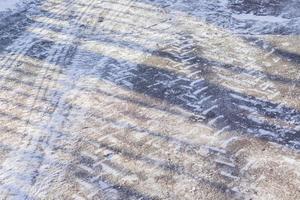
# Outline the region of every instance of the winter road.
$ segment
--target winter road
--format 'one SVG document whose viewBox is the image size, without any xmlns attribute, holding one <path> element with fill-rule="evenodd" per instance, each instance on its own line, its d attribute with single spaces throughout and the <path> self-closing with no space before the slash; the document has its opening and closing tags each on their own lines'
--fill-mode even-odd
<svg viewBox="0 0 300 200">
<path fill-rule="evenodd" d="M 296 0 L 250 0 L 85 0 L 30 0 L 18 9 L 0 14 L 0 199 L 99 199 L 104 200 L 123 199 L 198 199 L 202 200 L 245 199 L 293 200 L 300 199 L 300 83 L 300 3 Z"/>
</svg>

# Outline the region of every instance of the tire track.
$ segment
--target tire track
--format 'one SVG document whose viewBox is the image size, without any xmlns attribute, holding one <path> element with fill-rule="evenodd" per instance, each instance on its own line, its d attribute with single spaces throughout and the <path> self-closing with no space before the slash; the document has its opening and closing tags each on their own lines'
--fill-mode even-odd
<svg viewBox="0 0 300 200">
<path fill-rule="evenodd" d="M 7 66 L 5 70 L 10 69 L 10 66 L 14 66 L 17 61 L 20 57 L 25 55 L 28 50 L 35 44 L 34 40 L 35 39 L 31 37 L 31 33 L 30 32 L 26 32 L 26 34 L 20 37 L 15 43 L 15 45 L 13 44 L 7 49 L 11 52 L 10 54 L 5 56 L 1 63 L 2 68 L 2 70 L 4 66 Z M 60 12 L 56 14 L 51 14 L 47 17 L 51 18 L 64 13 L 67 12 L 72 5 L 72 3 L 76 0 L 71 0 L 73 1 L 69 1 L 66 8 L 65 8 Z M 40 24 L 36 23 L 35 23 L 32 28 L 36 28 L 38 27 L 42 28 L 46 26 L 46 25 L 41 26 Z M 17 46 L 17 49 L 13 49 L 16 48 Z M 11 61 L 10 62 L 10 63 L 7 62 Z"/>
<path fill-rule="evenodd" d="M 129 89 L 140 91 L 148 95 L 156 97 L 155 94 L 161 94 L 165 94 L 160 90 L 164 88 L 163 84 L 169 85 L 168 81 L 173 83 L 172 88 L 180 86 L 180 81 L 186 81 L 183 79 L 175 79 L 171 76 L 165 75 L 169 81 L 163 80 L 160 85 L 155 73 L 153 75 L 154 79 L 150 78 L 143 73 L 139 66 L 133 66 L 111 61 L 108 61 L 104 74 L 104 79 L 109 80 L 118 85 L 124 86 Z M 111 183 L 103 187 L 97 185 L 98 181 L 103 182 L 101 174 L 106 173 L 106 176 L 113 176 L 118 172 L 113 172 L 107 169 L 103 169 L 103 165 L 107 166 L 102 161 L 97 159 L 98 156 L 92 152 L 100 152 L 99 145 L 95 142 L 99 149 L 95 149 L 90 152 L 85 149 L 79 157 L 83 157 L 90 162 L 81 164 L 83 163 L 79 159 L 78 163 L 81 163 L 78 170 L 83 172 L 76 175 L 79 180 L 79 185 L 86 189 L 79 193 L 74 197 L 91 199 L 95 196 L 102 195 L 103 190 L 107 187 L 112 187 Z M 211 151 L 211 155 L 206 162 L 210 162 L 215 165 L 219 172 L 220 178 L 224 177 L 222 181 L 230 183 L 238 178 L 237 170 L 234 165 L 232 156 L 223 150 L 223 154 L 219 154 L 219 152 Z M 184 46 L 184 53 L 181 48 L 180 53 L 186 54 L 184 58 L 180 58 L 177 54 L 177 58 L 176 62 L 180 64 L 175 68 L 181 68 L 185 67 L 184 71 L 186 71 L 186 65 L 194 58 L 190 56 L 186 49 L 189 49 L 191 45 L 187 44 L 182 45 L 182 41 L 179 41 L 178 47 Z M 223 192 L 236 196 L 240 195 L 239 192 L 233 189 L 228 188 L 223 190 Z M 105 144 L 106 139 L 111 138 L 113 144 L 115 144 L 122 141 L 124 143 L 124 138 L 121 140 L 113 136 L 111 137 L 104 137 L 103 138 Z M 102 166 L 100 169 L 94 171 L 95 163 L 98 163 L 97 167 Z M 127 173 L 115 175 L 119 178 L 126 176 Z M 197 85 L 198 80 L 193 81 L 193 85 Z M 193 88 L 189 86 L 182 85 L 181 89 L 188 87 Z M 132 141 L 128 141 L 128 145 L 133 145 Z M 92 179 L 88 177 L 99 177 L 99 179 Z M 223 187 L 216 182 L 216 187 Z M 110 197 L 113 198 L 123 199 L 120 196 L 118 197 Z M 138 88 L 138 85 L 143 85 L 143 88 Z M 108 108 L 102 108 L 105 110 L 112 106 L 108 104 Z M 118 150 L 116 151 L 122 154 L 122 150 Z M 131 154 L 129 153 L 125 153 L 125 157 Z M 132 198 L 138 197 L 138 195 L 133 195 Z M 186 99 L 185 103 L 191 100 L 190 99 Z M 193 178 L 196 175 L 188 175 Z M 123 16 L 119 14 L 116 18 Z M 110 127 L 110 124 L 102 126 L 106 126 Z M 119 195 L 123 194 L 121 189 L 120 193 Z M 214 188 L 213 183 L 210 187 Z M 174 41 L 172 41 L 172 45 L 174 46 Z M 151 93 L 157 90 L 153 95 Z M 101 136 L 99 140 L 101 144 Z M 111 151 L 111 149 L 107 149 L 107 151 Z M 114 180 L 114 184 L 118 185 Z M 115 134 L 118 135 L 118 130 Z M 122 170 L 117 168 L 117 171 Z M 171 58 L 170 61 L 174 61 Z M 196 91 L 199 93 L 202 91 Z M 73 164 L 77 166 L 78 164 Z M 183 93 L 182 97 L 184 97 Z M 196 100 L 198 100 L 197 96 Z M 94 172 L 99 171 L 101 172 Z"/>
<path fill-rule="evenodd" d="M 7 123 L 4 127 L 23 126 L 11 131 L 25 133 L 22 137 L 22 142 L 12 142 L 16 147 L 11 148 L 1 144 L 6 151 L 11 150 L 0 170 L 0 179 L 4 184 L 0 187 L 5 198 L 20 193 L 19 199 L 29 198 L 33 195 L 38 198 L 97 199 L 244 199 L 249 192 L 241 185 L 247 162 L 240 164 L 240 156 L 226 145 L 229 133 L 244 132 L 266 138 L 284 144 L 292 140 L 284 134 L 294 134 L 293 130 L 273 121 L 263 124 L 248 116 L 256 115 L 292 123 L 298 122 L 297 112 L 287 107 L 277 110 L 280 105 L 237 92 L 237 88 L 248 89 L 252 87 L 252 92 L 263 95 L 272 93 L 273 86 L 268 84 L 254 88 L 267 78 L 263 73 L 257 73 L 258 68 L 246 67 L 242 70 L 236 66 L 223 65 L 218 62 L 201 57 L 201 41 L 192 31 L 184 30 L 184 26 L 167 9 L 143 3 L 139 1 L 73 1 L 57 2 L 58 13 L 42 12 L 41 17 L 49 18 L 31 25 L 39 32 L 25 33 L 22 38 L 30 38 L 25 42 L 17 41 L 12 45 L 2 82 L 8 85 L 1 88 L 11 90 L 11 96 L 1 96 L 0 101 L 5 103 L 1 106 L 0 120 Z M 85 48 L 84 43 L 112 46 L 104 49 L 109 52 L 97 52 L 95 48 Z M 64 27 L 51 22 L 49 16 L 62 21 L 61 17 L 68 17 L 68 26 Z M 124 46 L 135 50 L 132 60 L 122 52 Z M 142 13 L 153 12 L 146 21 Z M 60 41 L 60 35 L 65 35 L 68 41 Z M 18 175 L 25 171 L 29 172 L 20 179 Z M 28 65 L 35 60 L 39 62 L 34 66 Z M 13 94 L 19 95 L 10 103 Z M 68 5 L 67 9 L 62 9 L 62 5 Z M 269 137 L 274 131 L 278 135 Z M 10 163 L 17 163 L 12 168 Z M 122 56 L 115 58 L 119 52 Z M 19 42 L 22 48 L 16 47 Z M 20 55 L 14 54 L 15 49 Z M 25 125 L 25 131 L 20 131 Z"/>
<path fill-rule="evenodd" d="M 22 185 L 17 185 L 26 191 L 35 184 L 40 174 L 39 170 L 43 164 L 45 155 L 45 150 L 49 151 L 49 148 L 53 148 L 49 144 L 50 140 L 54 140 L 53 137 L 57 137 L 57 135 L 50 132 L 48 134 L 47 126 L 44 128 L 40 127 L 50 136 L 38 133 L 35 135 L 29 134 L 22 139 L 25 141 L 23 145 L 19 146 L 18 150 L 11 152 L 7 159 L 4 161 L 3 166 L 9 163 L 15 163 L 15 160 L 20 158 L 20 156 L 24 156 L 25 160 L 21 158 L 23 166 L 15 164 L 12 171 L 10 167 L 6 173 L 5 171 L 5 167 L 1 169 L 1 178 L 5 177 L 8 179 L 12 180 L 16 178 L 14 173 L 18 174 L 18 171 L 23 170 L 27 171 L 29 175 L 27 184 L 25 179 Z M 31 121 L 35 121 L 38 116 L 42 120 L 44 113 L 48 108 L 48 102 L 44 105 L 42 105 L 43 112 L 36 116 L 33 115 L 33 111 L 37 102 L 43 99 L 48 99 L 45 95 L 49 93 L 48 88 L 54 89 L 58 83 L 55 81 L 53 82 L 45 77 L 54 77 L 57 81 L 63 69 L 53 70 L 49 70 L 53 63 L 57 66 L 66 66 L 68 61 L 71 57 L 72 47 L 66 47 L 59 45 L 50 45 L 51 50 L 49 53 L 50 56 L 46 56 L 41 67 L 40 72 L 43 72 L 35 78 L 38 88 L 30 106 L 27 122 L 25 126 L 26 128 L 24 132 L 31 132 L 32 129 L 31 125 Z M 58 117 L 55 110 L 58 109 L 61 113 L 60 104 L 61 98 L 59 97 L 54 99 L 54 102 L 50 103 L 59 107 L 52 110 L 52 115 L 49 116 L 48 121 L 50 126 L 55 116 Z M 93 3 L 95 1 L 91 1 L 87 8 L 83 10 L 78 19 L 80 21 Z M 16 194 L 8 185 L 3 185 L 1 190 L 9 190 L 13 193 Z M 35 159 L 29 160 L 25 159 L 29 155 Z M 24 50 L 25 55 L 32 46 L 31 46 Z M 74 28 L 68 31 L 77 31 Z M 35 185 L 36 189 L 42 187 Z M 78 27 L 77 22 L 74 27 Z M 45 170 L 41 172 L 45 175 Z M 41 50 L 45 53 L 45 49 Z M 55 124 L 56 126 L 60 126 L 59 124 Z M 67 55 L 70 58 L 66 59 Z M 51 56 L 52 53 L 55 56 Z M 17 88 L 13 89 L 17 91 Z"/>
</svg>

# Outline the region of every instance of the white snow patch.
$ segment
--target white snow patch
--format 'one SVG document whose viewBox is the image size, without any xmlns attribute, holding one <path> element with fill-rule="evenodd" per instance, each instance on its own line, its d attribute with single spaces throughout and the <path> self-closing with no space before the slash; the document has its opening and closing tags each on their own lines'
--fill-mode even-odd
<svg viewBox="0 0 300 200">
<path fill-rule="evenodd" d="M 251 115 L 249 115 L 246 117 L 256 123 L 261 124 L 264 122 L 264 118 L 262 117 L 257 117 L 257 115 L 249 114 Z"/>
<path fill-rule="evenodd" d="M 261 16 L 250 14 L 233 14 L 232 17 L 239 20 L 251 20 L 267 22 L 276 23 L 281 23 L 289 21 L 289 19 L 286 19 L 279 16 Z"/>
<path fill-rule="evenodd" d="M 2 11 L 6 11 L 10 9 L 14 9 L 16 8 L 18 4 L 22 2 L 22 0 L 0 0 L 0 12 Z"/>
<path fill-rule="evenodd" d="M 261 129 L 259 129 L 260 136 L 270 136 L 275 138 L 278 136 L 276 134 L 267 130 Z"/>
<path fill-rule="evenodd" d="M 222 146 L 225 150 L 228 146 L 228 145 L 233 143 L 234 142 L 238 141 L 240 138 L 241 137 L 232 137 L 226 140 L 222 143 Z"/>
<path fill-rule="evenodd" d="M 226 177 L 233 179 L 238 179 L 238 177 L 233 175 L 230 173 L 225 171 L 221 171 L 220 174 Z"/>
<path fill-rule="evenodd" d="M 220 5 L 225 7 L 228 3 L 228 0 L 220 0 L 218 1 L 219 5 Z"/>
</svg>

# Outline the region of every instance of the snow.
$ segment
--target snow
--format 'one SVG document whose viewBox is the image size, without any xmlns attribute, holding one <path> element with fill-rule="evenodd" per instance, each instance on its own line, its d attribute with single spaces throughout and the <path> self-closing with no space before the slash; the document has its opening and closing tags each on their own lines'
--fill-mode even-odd
<svg viewBox="0 0 300 200">
<path fill-rule="evenodd" d="M 17 148 L 6 154 L 0 170 L 0 191 L 7 191 L 19 199 L 26 199 L 28 195 L 33 196 L 50 194 L 53 188 L 75 188 L 67 192 L 73 195 L 78 190 L 89 190 L 91 199 L 100 189 L 106 192 L 117 188 L 122 192 L 118 185 L 128 185 L 132 188 L 147 194 L 158 196 L 160 192 L 152 181 L 160 177 L 174 177 L 179 190 L 187 191 L 194 187 L 193 182 L 201 187 L 201 183 L 197 182 L 202 176 L 215 183 L 214 174 L 224 182 L 219 174 L 236 180 L 236 185 L 244 186 L 238 182 L 239 169 L 252 168 L 246 156 L 263 157 L 261 150 L 264 144 L 245 141 L 241 133 L 248 133 L 249 138 L 254 135 L 275 138 L 280 136 L 275 128 L 264 129 L 259 120 L 267 118 L 271 114 L 277 115 L 284 109 L 260 99 L 246 89 L 239 92 L 230 92 L 222 97 L 226 90 L 220 93 L 212 79 L 208 85 L 205 72 L 198 81 L 193 69 L 202 66 L 199 62 L 191 66 L 188 60 L 195 59 L 202 47 L 205 56 L 217 59 L 232 59 L 232 63 L 244 63 L 244 59 L 251 61 L 251 66 L 245 65 L 245 72 L 260 71 L 264 68 L 255 65 L 258 53 L 247 53 L 255 48 L 217 26 L 213 27 L 177 12 L 156 13 L 148 4 L 144 5 L 140 2 L 134 2 L 127 7 L 111 2 L 93 1 L 88 5 L 85 0 L 76 0 L 76 5 L 63 14 L 59 11 L 66 5 L 58 2 L 56 11 L 50 3 L 44 5 L 43 10 L 55 13 L 49 17 L 48 12 L 33 14 L 35 23 L 26 27 L 25 33 L 9 46 L 11 54 L 3 55 L 7 62 L 1 61 L 5 70 L 1 81 L 9 80 L 22 70 L 30 72 L 40 67 L 32 87 L 25 87 L 16 81 L 10 81 L 11 91 L 4 91 L 1 97 L 7 102 L 11 102 L 13 109 L 7 109 L 7 104 L 0 104 L 2 115 L 0 121 L 23 133 L 22 142 L 14 142 L 15 135 L 11 134 L 12 139 L 3 139 L 8 145 Z M 179 86 L 184 88 L 181 96 L 184 103 L 178 103 L 168 97 L 157 97 L 153 94 L 163 83 L 175 89 Z M 99 24 L 89 18 L 92 13 L 101 13 L 102 4 L 119 11 L 126 10 L 135 14 L 125 22 L 123 14 L 112 12 L 105 15 Z M 151 54 L 152 50 L 162 51 L 163 46 L 172 46 L 163 50 L 171 54 L 173 49 L 184 48 L 173 54 L 178 58 L 182 57 L 187 68 L 181 69 L 180 61 L 165 60 Z M 234 17 L 247 21 L 252 20 L 277 23 L 282 18 L 256 16 L 241 14 Z M 215 70 L 221 80 L 229 80 L 229 84 L 238 79 L 238 75 Z M 0 0 L 0 8 L 4 10 L 15 9 L 20 1 Z M 248 84 L 252 87 L 256 87 L 256 80 L 250 76 L 246 80 L 236 81 L 238 90 Z M 197 115 L 201 112 L 208 117 L 198 122 L 190 122 L 189 117 L 195 110 Z M 212 19 L 211 9 L 203 8 L 207 13 L 194 9 L 202 19 Z M 39 52 L 31 52 L 27 50 L 37 48 L 48 54 L 44 60 L 37 59 Z M 10 120 L 9 114 L 27 113 L 29 107 L 30 115 L 22 115 L 19 120 Z M 138 76 L 145 77 L 146 83 L 141 87 L 133 84 L 138 82 Z M 240 154 L 247 163 L 233 162 L 241 157 L 235 155 L 245 149 L 245 155 Z M 53 45 L 49 48 L 38 41 L 53 41 Z M 193 9 L 199 7 L 185 3 L 192 13 Z M 21 97 L 20 92 L 29 93 L 30 97 Z M 219 0 L 220 5 L 226 5 L 227 0 Z M 241 120 L 237 120 L 232 115 L 245 117 Z M 5 94 L 18 94 L 17 99 Z M 113 181 L 106 181 L 103 177 L 112 177 Z M 230 56 L 228 49 L 238 53 Z M 184 39 L 178 39 L 174 35 L 180 36 L 184 34 Z M 289 121 L 279 115 L 278 120 Z M 213 162 L 221 165 L 211 168 Z M 57 30 L 56 25 L 66 23 Z M 166 31 L 169 22 L 174 24 Z M 146 177 L 140 180 L 135 174 Z M 16 78 L 28 79 L 17 74 Z M 111 25 L 111 17 L 115 20 L 115 24 Z M 213 7 L 216 11 L 225 8 Z M 192 164 L 193 171 L 187 173 Z M 206 171 L 214 173 L 208 177 Z M 212 187 L 204 183 L 203 188 Z M 83 12 L 73 16 L 78 10 Z M 276 28 L 279 24 L 270 24 Z M 221 43 L 225 43 L 227 47 L 222 47 Z M 178 8 L 185 8 L 178 3 Z M 38 120 L 38 125 L 31 123 Z M 197 172 L 205 172 L 196 176 Z M 289 142 L 296 145 L 297 141 Z M 224 19 L 224 29 L 227 28 Z M 263 89 L 258 87 L 258 93 Z M 287 112 L 287 117 L 293 116 Z M 156 26 L 159 21 L 163 24 Z M 189 34 L 192 39 L 188 42 Z M 148 21 L 144 25 L 145 17 Z M 128 34 L 129 28 L 133 32 Z M 196 50 L 189 51 L 196 46 Z M 77 189 L 73 184 L 79 185 Z M 213 110 L 213 115 L 208 114 Z M 247 181 L 242 175 L 242 180 Z"/>
<path fill-rule="evenodd" d="M 250 14 L 233 14 L 232 17 L 236 19 L 243 20 L 251 20 L 267 22 L 274 23 L 279 23 L 288 22 L 289 20 L 290 19 L 286 19 L 279 16 L 261 16 Z"/>
<path fill-rule="evenodd" d="M 0 0 L 0 12 L 3 11 L 7 11 L 7 10 L 16 8 L 17 5 L 19 5 L 17 4 L 21 2 L 21 0 Z"/>
<path fill-rule="evenodd" d="M 192 16 L 197 17 L 199 20 L 207 22 L 234 32 L 235 34 L 252 35 L 279 34 L 288 34 L 292 33 L 299 32 L 300 17 L 299 16 L 299 1 L 287 0 L 286 5 L 282 4 L 282 10 L 279 15 L 261 11 L 259 6 L 247 7 L 247 5 L 239 4 L 238 3 L 237 7 L 245 7 L 242 11 L 229 5 L 233 5 L 233 1 L 225 0 L 211 1 L 207 0 L 195 1 L 189 1 L 179 0 L 172 5 L 167 8 L 170 10 L 176 10 L 188 13 Z M 253 12 L 249 13 L 245 11 L 253 9 L 258 13 Z M 272 10 L 271 5 L 267 10 Z"/>
<path fill-rule="evenodd" d="M 260 136 L 270 136 L 275 138 L 278 136 L 276 134 L 270 131 L 264 130 L 265 129 L 261 129 L 259 130 Z"/>
</svg>

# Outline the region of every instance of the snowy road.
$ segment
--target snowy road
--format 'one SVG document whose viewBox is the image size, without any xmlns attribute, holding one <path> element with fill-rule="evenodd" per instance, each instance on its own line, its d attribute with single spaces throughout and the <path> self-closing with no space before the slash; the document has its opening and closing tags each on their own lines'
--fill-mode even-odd
<svg viewBox="0 0 300 200">
<path fill-rule="evenodd" d="M 31 0 L 16 10 L 0 14 L 0 199 L 171 199 L 248 199 L 292 200 L 300 199 L 300 77 L 300 3 L 296 0 L 280 1 L 206 0 Z"/>
</svg>

